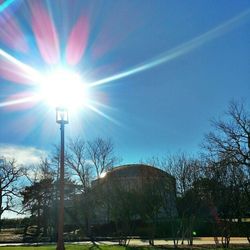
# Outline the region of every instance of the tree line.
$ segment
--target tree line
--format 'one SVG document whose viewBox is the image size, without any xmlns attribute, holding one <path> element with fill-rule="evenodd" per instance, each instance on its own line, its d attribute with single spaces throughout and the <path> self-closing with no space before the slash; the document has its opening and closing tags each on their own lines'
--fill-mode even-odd
<svg viewBox="0 0 250 250">
<path fill-rule="evenodd" d="M 119 163 L 120 159 L 115 154 L 112 140 L 99 138 L 92 141 L 85 141 L 81 137 L 68 141 L 65 158 L 66 171 L 65 178 L 65 208 L 66 212 L 65 225 L 65 231 L 74 232 L 74 237 L 106 233 L 111 232 L 109 226 L 116 228 L 115 234 L 123 237 L 137 233 L 143 236 L 151 238 L 158 237 L 172 237 L 176 245 L 186 240 L 191 244 L 195 235 L 201 235 L 214 236 L 215 242 L 222 238 L 223 246 L 228 247 L 231 235 L 246 236 L 250 242 L 250 227 L 247 221 L 250 217 L 250 114 L 245 104 L 241 102 L 230 102 L 227 111 L 221 119 L 213 120 L 211 132 L 205 134 L 201 147 L 201 154 L 194 156 L 181 153 L 165 157 L 152 157 L 141 162 L 160 168 L 176 178 L 176 200 L 177 214 L 173 217 L 158 221 L 154 212 L 165 206 L 164 199 L 168 195 L 161 186 L 145 188 L 145 193 L 141 194 L 119 190 L 113 195 L 119 195 L 110 202 L 102 199 L 100 191 L 93 193 L 91 182 Z M 3 213 L 9 210 L 29 214 L 25 230 L 27 237 L 31 237 L 32 225 L 36 236 L 46 237 L 50 240 L 55 239 L 56 235 L 58 196 L 58 184 L 59 148 L 56 147 L 50 158 L 42 159 L 39 165 L 18 167 L 15 161 L 3 158 L 0 162 L 0 221 Z M 97 201 L 99 206 L 109 206 L 111 213 L 110 224 L 93 228 L 91 222 L 95 216 Z M 138 217 L 134 211 L 146 211 Z M 144 200 L 142 205 L 138 207 L 139 199 Z"/>
</svg>

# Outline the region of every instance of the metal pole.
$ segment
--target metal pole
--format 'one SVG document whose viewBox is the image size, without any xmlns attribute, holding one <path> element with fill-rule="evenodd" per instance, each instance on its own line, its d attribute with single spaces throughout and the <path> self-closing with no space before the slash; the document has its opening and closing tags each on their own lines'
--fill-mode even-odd
<svg viewBox="0 0 250 250">
<path fill-rule="evenodd" d="M 60 192 L 59 214 L 58 225 L 58 235 L 57 246 L 57 250 L 64 250 L 64 240 L 63 236 L 64 230 L 64 125 L 65 125 L 63 120 L 60 124 L 61 136 L 61 143 L 60 162 L 60 184 L 59 188 Z"/>
</svg>

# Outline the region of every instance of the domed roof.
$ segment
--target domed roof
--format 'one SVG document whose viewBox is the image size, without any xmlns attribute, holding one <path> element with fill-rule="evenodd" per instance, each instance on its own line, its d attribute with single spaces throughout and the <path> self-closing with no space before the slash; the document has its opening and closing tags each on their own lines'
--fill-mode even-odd
<svg viewBox="0 0 250 250">
<path fill-rule="evenodd" d="M 124 177 L 128 178 L 133 177 L 156 177 L 160 178 L 160 177 L 164 178 L 169 177 L 174 178 L 166 172 L 160 169 L 156 168 L 155 167 L 143 164 L 129 164 L 127 165 L 123 165 L 115 168 L 106 173 L 106 176 L 104 177 L 121 177 L 119 178 Z"/>
</svg>

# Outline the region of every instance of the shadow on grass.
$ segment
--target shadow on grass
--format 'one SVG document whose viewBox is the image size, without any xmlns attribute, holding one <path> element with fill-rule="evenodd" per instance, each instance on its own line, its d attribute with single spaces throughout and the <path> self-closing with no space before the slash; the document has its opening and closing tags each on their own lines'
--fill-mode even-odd
<svg viewBox="0 0 250 250">
<path fill-rule="evenodd" d="M 95 241 L 92 241 L 92 246 L 89 247 L 89 250 L 96 250 L 101 249 L 98 244 L 95 243 Z"/>
<path fill-rule="evenodd" d="M 156 247 L 148 246 L 127 246 L 126 245 L 125 250 L 151 250 L 158 249 Z"/>
</svg>

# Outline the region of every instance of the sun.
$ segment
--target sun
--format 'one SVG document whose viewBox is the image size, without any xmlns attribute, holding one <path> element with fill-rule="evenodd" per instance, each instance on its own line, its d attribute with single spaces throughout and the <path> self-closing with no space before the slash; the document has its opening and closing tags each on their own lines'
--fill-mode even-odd
<svg viewBox="0 0 250 250">
<path fill-rule="evenodd" d="M 89 93 L 87 84 L 81 76 L 77 72 L 66 69 L 60 68 L 51 72 L 44 74 L 39 81 L 38 96 L 39 94 L 41 101 L 54 108 L 58 107 L 62 107 L 66 108 L 70 111 L 74 111 L 86 106 L 89 100 Z"/>
</svg>

